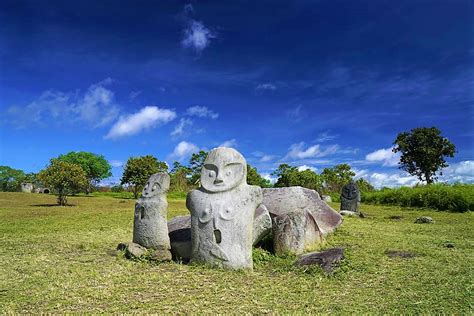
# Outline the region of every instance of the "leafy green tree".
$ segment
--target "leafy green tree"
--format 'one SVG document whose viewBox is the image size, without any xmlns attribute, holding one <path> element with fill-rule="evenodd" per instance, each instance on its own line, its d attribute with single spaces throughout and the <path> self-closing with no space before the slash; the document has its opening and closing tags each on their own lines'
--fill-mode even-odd
<svg viewBox="0 0 474 316">
<path fill-rule="evenodd" d="M 327 168 L 323 169 L 322 175 L 325 185 L 325 191 L 333 193 L 340 193 L 343 186 L 349 183 L 355 175 L 355 172 L 351 170 L 351 167 L 347 164 L 339 164 L 331 168 Z"/>
<path fill-rule="evenodd" d="M 124 171 L 121 180 L 121 184 L 127 184 L 132 186 L 132 189 L 135 199 L 138 198 L 139 193 L 151 175 L 160 172 L 166 172 L 168 168 L 167 164 L 158 160 L 158 159 L 150 155 L 145 156 L 129 158 L 124 167 Z"/>
<path fill-rule="evenodd" d="M 207 157 L 208 153 L 202 150 L 197 153 L 193 153 L 189 161 L 189 181 L 192 186 L 195 186 L 199 181 L 201 174 L 201 170 L 205 160 Z"/>
<path fill-rule="evenodd" d="M 265 188 L 271 187 L 271 182 L 267 179 L 263 178 L 258 172 L 257 169 L 248 164 L 247 165 L 247 183 L 250 185 L 254 185 L 259 186 Z"/>
<path fill-rule="evenodd" d="M 70 152 L 64 155 L 60 155 L 58 158 L 59 160 L 79 165 L 84 171 L 88 180 L 89 184 L 86 188 L 86 193 L 90 193 L 92 187 L 102 180 L 111 176 L 111 167 L 107 160 L 106 160 L 104 156 L 82 151 L 83 152 Z"/>
<path fill-rule="evenodd" d="M 170 191 L 173 192 L 186 192 L 188 191 L 190 187 L 188 179 L 190 174 L 190 169 L 179 162 L 176 160 L 173 164 L 173 167 L 170 173 Z"/>
<path fill-rule="evenodd" d="M 23 171 L 18 169 L 14 169 L 10 167 L 6 166 L 0 166 L 0 190 L 6 192 L 12 192 L 19 191 L 21 183 L 24 181 L 25 175 Z"/>
<path fill-rule="evenodd" d="M 355 182 L 361 192 L 370 192 L 375 191 L 375 189 L 373 185 L 365 179 L 364 178 L 360 178 L 355 181 Z"/>
<path fill-rule="evenodd" d="M 401 152 L 399 168 L 406 171 L 413 176 L 417 176 L 420 181 L 426 181 L 427 184 L 430 184 L 437 180 L 437 172 L 442 175 L 441 169 L 449 166 L 446 162 L 445 157 L 454 157 L 456 150 L 455 146 L 446 138 L 441 135 L 441 131 L 437 127 L 425 128 L 414 128 L 409 132 L 405 132 L 399 133 L 394 143 L 395 147 L 393 149 L 394 153 Z"/>
<path fill-rule="evenodd" d="M 307 170 L 299 171 L 297 167 L 291 166 L 287 164 L 280 164 L 277 170 L 271 174 L 278 177 L 275 187 L 279 187 L 300 186 L 311 189 L 321 192 L 323 182 L 322 177 L 313 171 L 308 169 Z"/>
<path fill-rule="evenodd" d="M 88 180 L 84 171 L 80 165 L 75 164 L 59 160 L 60 159 L 51 159 L 50 165 L 38 174 L 38 179 L 45 185 L 54 190 L 57 195 L 57 201 L 59 205 L 67 205 L 67 195 L 68 195 L 88 185 Z"/>
</svg>

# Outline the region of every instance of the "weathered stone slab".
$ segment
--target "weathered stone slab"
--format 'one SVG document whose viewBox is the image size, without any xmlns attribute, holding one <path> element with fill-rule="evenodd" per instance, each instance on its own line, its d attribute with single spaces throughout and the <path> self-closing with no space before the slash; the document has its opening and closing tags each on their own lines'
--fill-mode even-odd
<svg viewBox="0 0 474 316">
<path fill-rule="evenodd" d="M 340 196 L 341 201 L 340 210 L 346 210 L 354 212 L 359 212 L 360 198 L 360 192 L 358 187 L 352 180 L 350 183 L 346 185 L 342 188 L 341 197 Z"/>
<path fill-rule="evenodd" d="M 322 239 L 322 237 L 316 222 L 312 214 L 308 211 L 301 212 L 297 211 L 280 215 L 273 218 L 273 242 L 275 254 L 279 256 L 283 256 L 289 254 L 294 254 L 299 255 L 305 252 L 313 250 Z"/>
<path fill-rule="evenodd" d="M 303 255 L 295 263 L 295 265 L 299 266 L 314 265 L 318 265 L 327 272 L 331 272 L 334 268 L 344 257 L 344 248 L 334 248 L 325 251 L 319 252 L 315 252 Z"/>
<path fill-rule="evenodd" d="M 261 188 L 256 186 L 250 186 L 246 183 L 247 171 L 247 164 L 244 157 L 238 152 L 232 148 L 220 147 L 210 151 L 203 165 L 201 175 L 201 187 L 188 193 L 186 204 L 191 213 L 192 261 L 232 269 L 246 269 L 251 270 L 253 267 L 252 254 L 254 213 L 256 209 L 262 202 L 262 195 Z"/>
<path fill-rule="evenodd" d="M 342 215 L 342 216 L 357 217 L 359 216 L 359 213 L 351 211 L 346 210 L 342 210 L 338 213 Z"/>
<path fill-rule="evenodd" d="M 163 251 L 170 251 L 170 240 L 168 235 L 167 214 L 167 209 L 168 205 L 165 193 L 169 190 L 170 178 L 167 173 L 158 173 L 151 176 L 143 189 L 142 196 L 137 202 L 135 206 L 133 238 L 133 242 L 138 244 L 146 248 L 159 249 Z"/>
<path fill-rule="evenodd" d="M 270 215 L 265 205 L 261 204 L 255 211 L 254 217 L 253 230 L 253 245 L 255 245 L 264 238 L 272 232 L 272 220 Z"/>
<path fill-rule="evenodd" d="M 300 212 L 309 211 L 313 216 L 323 237 L 332 232 L 342 223 L 342 216 L 320 199 L 319 195 L 316 191 L 296 186 L 295 187 L 273 188 L 268 188 L 262 189 L 263 195 L 263 203 L 267 208 L 271 216 L 274 217 L 292 212 Z"/>
<path fill-rule="evenodd" d="M 34 187 L 32 183 L 21 183 L 21 191 L 27 193 L 32 193 L 34 189 Z"/>
<path fill-rule="evenodd" d="M 431 217 L 427 216 L 420 216 L 422 217 L 418 217 L 415 221 L 415 223 L 422 224 L 430 224 L 434 223 L 434 221 Z"/>
<path fill-rule="evenodd" d="M 169 236 L 171 244 L 171 252 L 174 259 L 178 260 L 182 260 L 186 262 L 190 260 L 192 255 L 191 238 L 191 215 L 185 216 L 177 216 L 173 218 L 168 222 L 168 226 Z"/>
</svg>

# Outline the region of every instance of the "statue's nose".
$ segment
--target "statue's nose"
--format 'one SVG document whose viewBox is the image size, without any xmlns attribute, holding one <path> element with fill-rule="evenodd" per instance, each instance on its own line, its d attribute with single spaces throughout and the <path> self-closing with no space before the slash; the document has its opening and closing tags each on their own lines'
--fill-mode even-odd
<svg viewBox="0 0 474 316">
<path fill-rule="evenodd" d="M 214 184 L 219 184 L 223 182 L 223 179 L 220 173 L 218 173 L 215 179 Z"/>
</svg>

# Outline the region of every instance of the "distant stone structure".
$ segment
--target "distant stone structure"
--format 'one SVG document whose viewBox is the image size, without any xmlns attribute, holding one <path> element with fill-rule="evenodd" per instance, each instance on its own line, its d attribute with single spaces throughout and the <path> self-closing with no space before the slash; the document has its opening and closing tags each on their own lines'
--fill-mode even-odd
<svg viewBox="0 0 474 316">
<path fill-rule="evenodd" d="M 343 210 L 355 212 L 359 213 L 360 196 L 360 192 L 358 187 L 352 180 L 351 182 L 343 187 L 342 190 L 340 200 L 341 198 L 341 204 L 340 208 L 341 212 Z"/>
<path fill-rule="evenodd" d="M 201 187 L 188 193 L 186 204 L 191 213 L 192 262 L 201 262 L 216 266 L 233 269 L 253 269 L 252 253 L 254 218 L 256 209 L 262 202 L 262 189 L 257 186 L 251 186 L 246 183 L 247 165 L 245 158 L 233 148 L 219 147 L 210 151 L 203 165 L 201 175 Z"/>
<path fill-rule="evenodd" d="M 34 189 L 34 187 L 32 183 L 21 183 L 21 191 L 27 193 L 32 193 Z"/>
<path fill-rule="evenodd" d="M 168 205 L 166 195 L 170 185 L 170 176 L 166 173 L 156 173 L 150 177 L 142 192 L 142 197 L 136 202 L 134 218 L 133 242 L 147 248 L 155 249 L 155 255 L 157 260 L 171 260 L 170 241 L 168 234 L 167 215 Z"/>
<path fill-rule="evenodd" d="M 35 193 L 44 194 L 50 194 L 50 189 L 48 188 L 37 187 L 39 188 L 35 188 L 34 191 Z"/>
</svg>

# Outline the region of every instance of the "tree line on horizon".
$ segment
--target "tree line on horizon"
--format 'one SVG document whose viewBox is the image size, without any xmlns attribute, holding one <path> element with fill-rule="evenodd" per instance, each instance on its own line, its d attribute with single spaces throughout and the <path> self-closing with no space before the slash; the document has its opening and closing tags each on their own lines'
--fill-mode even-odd
<svg viewBox="0 0 474 316">
<path fill-rule="evenodd" d="M 38 173 L 28 173 L 6 166 L 0 166 L 0 191 L 19 191 L 21 183 L 30 182 L 37 186 L 46 186 L 53 190 L 58 196 L 58 204 L 67 205 L 67 195 L 82 193 L 88 194 L 94 190 L 101 181 L 111 176 L 111 166 L 104 156 L 88 152 L 71 152 L 50 160 L 50 164 Z M 408 132 L 399 133 L 394 143 L 394 152 L 400 152 L 401 156 L 399 164 L 400 168 L 415 176 L 429 185 L 437 180 L 437 173 L 441 174 L 440 169 L 448 166 L 444 158 L 454 156 L 455 147 L 448 139 L 441 136 L 441 131 L 434 127 L 429 128 L 416 128 Z M 130 190 L 136 199 L 151 174 L 159 172 L 169 172 L 171 179 L 170 192 L 186 192 L 199 186 L 201 168 L 208 153 L 202 150 L 192 154 L 186 166 L 176 160 L 170 170 L 168 165 L 164 162 L 151 155 L 129 158 L 124 166 L 124 170 L 119 184 L 109 188 L 113 191 L 119 191 Z M 251 185 L 256 185 L 262 187 L 277 187 L 300 186 L 318 191 L 319 194 L 337 196 L 344 185 L 353 180 L 355 173 L 348 164 L 339 164 L 330 168 L 326 168 L 319 174 L 309 169 L 299 171 L 298 167 L 283 163 L 271 174 L 277 178 L 274 184 L 260 175 L 255 167 L 247 164 L 247 182 Z M 373 191 L 374 187 L 363 177 L 355 180 L 361 191 Z"/>
</svg>

